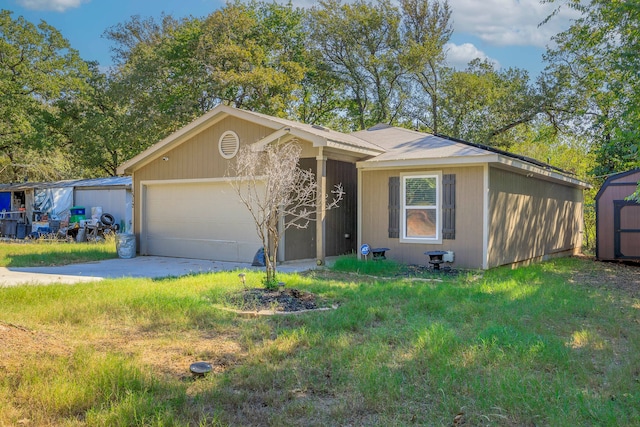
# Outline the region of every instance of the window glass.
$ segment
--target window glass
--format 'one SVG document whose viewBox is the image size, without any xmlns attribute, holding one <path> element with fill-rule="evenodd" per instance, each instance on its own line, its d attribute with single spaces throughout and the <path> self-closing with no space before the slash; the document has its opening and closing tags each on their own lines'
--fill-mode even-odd
<svg viewBox="0 0 640 427">
<path fill-rule="evenodd" d="M 432 242 L 436 243 L 440 238 L 439 227 L 440 215 L 438 214 L 439 204 L 439 175 L 409 175 L 403 177 L 403 218 L 403 238 L 413 241 L 424 239 L 425 243 Z"/>
<path fill-rule="evenodd" d="M 420 177 L 416 178 L 406 178 L 406 206 L 435 206 L 437 193 L 436 186 L 437 181 L 435 177 Z"/>
<path fill-rule="evenodd" d="M 437 238 L 436 226 L 437 222 L 436 213 L 436 209 L 408 209 L 406 212 L 406 237 L 415 238 L 428 238 L 433 239 Z"/>
</svg>

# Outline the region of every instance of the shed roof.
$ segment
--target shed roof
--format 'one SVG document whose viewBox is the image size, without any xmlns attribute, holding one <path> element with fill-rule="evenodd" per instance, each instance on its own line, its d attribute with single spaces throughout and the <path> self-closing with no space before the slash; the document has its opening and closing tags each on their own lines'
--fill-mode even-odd
<svg viewBox="0 0 640 427">
<path fill-rule="evenodd" d="M 608 186 L 617 181 L 623 178 L 638 174 L 638 177 L 634 178 L 640 178 L 640 168 L 636 168 L 631 170 L 620 172 L 610 175 L 608 177 L 602 185 L 595 197 L 595 201 L 599 200 L 602 195 Z M 628 184 L 629 186 L 633 185 L 637 185 L 637 180 L 628 181 L 623 185 Z M 615 184 L 620 185 L 620 182 Z"/>
</svg>

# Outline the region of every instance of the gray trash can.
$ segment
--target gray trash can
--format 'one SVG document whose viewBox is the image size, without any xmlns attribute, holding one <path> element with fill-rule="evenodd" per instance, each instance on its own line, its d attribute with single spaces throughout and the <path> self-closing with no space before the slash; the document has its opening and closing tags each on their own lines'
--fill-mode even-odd
<svg viewBox="0 0 640 427">
<path fill-rule="evenodd" d="M 125 233 L 121 233 L 116 235 L 116 247 L 118 256 L 125 259 L 134 258 L 136 254 L 136 242 L 134 234 Z"/>
</svg>

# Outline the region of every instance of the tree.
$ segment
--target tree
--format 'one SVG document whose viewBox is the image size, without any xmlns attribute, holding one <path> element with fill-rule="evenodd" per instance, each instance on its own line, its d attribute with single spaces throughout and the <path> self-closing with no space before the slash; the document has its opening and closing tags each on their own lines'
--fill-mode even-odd
<svg viewBox="0 0 640 427">
<path fill-rule="evenodd" d="M 432 133 L 439 133 L 441 82 L 442 74 L 446 73 L 445 60 L 445 46 L 453 32 L 450 22 L 451 12 L 448 2 L 417 0 L 401 0 L 403 15 L 403 32 L 405 51 L 402 56 L 402 60 L 406 63 L 409 69 L 412 81 L 417 87 L 412 96 L 414 113 L 412 117 L 425 124 Z"/>
<path fill-rule="evenodd" d="M 237 1 L 209 15 L 203 23 L 202 33 L 196 55 L 203 64 L 208 82 L 207 93 L 212 100 L 234 106 L 273 115 L 283 115 L 289 104 L 294 101 L 293 95 L 298 88 L 305 72 L 304 37 L 302 30 L 302 20 L 303 12 L 288 5 L 253 1 L 247 4 Z"/>
<path fill-rule="evenodd" d="M 34 176 L 28 156 L 35 151 L 57 150 L 66 143 L 54 129 L 59 116 L 58 101 L 76 98 L 86 87 L 87 66 L 58 31 L 43 21 L 36 26 L 22 18 L 12 19 L 12 13 L 6 10 L 0 10 L 0 153 L 5 179 L 15 181 Z M 46 177 L 45 169 L 40 169 L 38 177 Z"/>
<path fill-rule="evenodd" d="M 561 7 L 570 7 L 581 14 L 568 30 L 555 37 L 556 47 L 548 50 L 546 58 L 549 63 L 547 72 L 561 82 L 566 105 L 562 119 L 579 125 L 574 126 L 574 132 L 592 140 L 597 159 L 591 174 L 601 176 L 640 165 L 640 76 L 637 71 L 640 67 L 640 3 L 636 1 L 586 0 L 563 1 L 556 11 Z M 545 0 L 555 4 L 558 0 Z"/>
<path fill-rule="evenodd" d="M 240 199 L 250 213 L 256 225 L 256 230 L 264 248 L 266 271 L 265 285 L 269 288 L 277 287 L 276 277 L 277 269 L 277 255 L 279 243 L 284 232 L 290 227 L 305 228 L 317 217 L 318 187 L 314 174 L 309 170 L 304 170 L 299 167 L 301 147 L 295 140 L 291 142 L 269 144 L 262 150 L 252 146 L 242 147 L 229 174 L 238 178 L 233 181 L 233 186 Z M 333 198 L 325 205 L 327 210 L 336 207 L 344 195 L 343 186 L 337 185 L 332 191 Z"/>
<path fill-rule="evenodd" d="M 515 142 L 526 136 L 528 127 L 547 107 L 546 101 L 531 85 L 526 71 L 512 68 L 496 71 L 491 63 L 477 59 L 470 62 L 466 71 L 453 71 L 443 76 L 441 87 L 442 92 L 440 106 L 440 131 L 454 137 L 508 149 Z"/>
<path fill-rule="evenodd" d="M 319 6 L 312 9 L 310 17 L 310 36 L 314 47 L 325 61 L 341 79 L 345 86 L 349 100 L 346 111 L 356 129 L 363 129 L 377 123 L 389 123 L 395 120 L 402 109 L 404 94 L 402 87 L 402 78 L 406 73 L 406 68 L 399 60 L 402 45 L 399 30 L 401 17 L 397 8 L 393 6 L 389 0 L 378 0 L 375 4 L 362 0 L 344 4 L 339 0 L 321 0 Z"/>
</svg>

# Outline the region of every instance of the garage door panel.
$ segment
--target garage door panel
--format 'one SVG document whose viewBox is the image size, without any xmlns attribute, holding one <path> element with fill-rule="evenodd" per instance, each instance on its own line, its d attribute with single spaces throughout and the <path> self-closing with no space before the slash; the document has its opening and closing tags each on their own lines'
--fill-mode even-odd
<svg viewBox="0 0 640 427">
<path fill-rule="evenodd" d="M 145 194 L 143 240 L 142 249 L 151 255 L 171 256 L 228 261 L 250 262 L 261 245 L 255 230 L 255 225 L 247 209 L 239 200 L 237 195 L 228 182 L 219 183 L 160 184 L 148 186 Z"/>
</svg>

